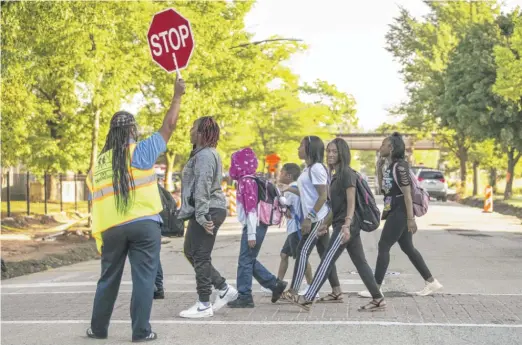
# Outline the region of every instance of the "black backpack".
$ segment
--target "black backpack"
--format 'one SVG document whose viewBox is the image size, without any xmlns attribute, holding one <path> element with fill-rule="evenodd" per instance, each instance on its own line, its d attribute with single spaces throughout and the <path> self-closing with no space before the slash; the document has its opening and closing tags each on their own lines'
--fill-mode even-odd
<svg viewBox="0 0 522 345">
<path fill-rule="evenodd" d="M 162 236 L 169 237 L 182 237 L 184 234 L 184 221 L 177 219 L 177 207 L 175 199 L 172 196 L 165 188 L 158 184 L 160 194 L 163 207 L 163 210 L 160 212 L 163 222 L 161 229 Z"/>
<path fill-rule="evenodd" d="M 377 229 L 380 224 L 381 214 L 379 209 L 376 204 L 374 196 L 367 182 L 362 175 L 357 172 L 358 179 L 356 185 L 356 200 L 355 215 L 361 229 L 362 231 L 371 232 Z"/>
</svg>

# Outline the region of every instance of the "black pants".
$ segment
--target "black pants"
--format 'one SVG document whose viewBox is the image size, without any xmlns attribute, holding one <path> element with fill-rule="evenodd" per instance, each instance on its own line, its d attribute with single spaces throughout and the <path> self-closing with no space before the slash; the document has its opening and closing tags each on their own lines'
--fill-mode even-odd
<svg viewBox="0 0 522 345">
<path fill-rule="evenodd" d="M 214 225 L 214 236 L 208 234 L 202 226 L 193 218 L 189 219 L 184 244 L 184 253 L 186 258 L 194 268 L 196 275 L 197 291 L 200 302 L 209 302 L 213 286 L 217 289 L 223 289 L 226 285 L 226 281 L 214 267 L 211 262 L 211 255 L 219 227 L 222 225 L 226 217 L 226 210 L 222 209 L 210 209 L 209 212 Z"/>
<path fill-rule="evenodd" d="M 151 220 L 144 220 L 111 228 L 102 233 L 103 241 L 101 260 L 101 276 L 98 282 L 94 302 L 91 323 L 92 331 L 99 336 L 104 336 L 108 335 L 108 329 L 115 302 L 117 298 L 126 259 L 128 255 L 131 266 L 132 282 L 132 293 L 130 310 L 132 322 L 132 340 L 143 339 L 151 333 L 151 327 L 149 322 L 152 307 L 154 290 L 154 283 L 158 268 L 161 237 L 161 231 L 160 224 Z"/>
<path fill-rule="evenodd" d="M 349 241 L 345 244 L 341 244 L 341 232 L 342 225 L 335 226 L 325 255 L 322 257 L 321 262 L 316 271 L 312 282 L 305 296 L 306 300 L 313 300 L 325 282 L 332 269 L 335 267 L 335 263 L 346 247 L 352 261 L 365 285 L 370 292 L 373 298 L 377 299 L 383 297 L 379 290 L 372 271 L 366 260 L 360 234 L 360 230 L 354 226 L 351 230 L 351 236 Z"/>
<path fill-rule="evenodd" d="M 375 272 L 375 279 L 377 284 L 381 285 L 384 279 L 385 274 L 388 268 L 390 259 L 390 250 L 393 245 L 398 242 L 402 250 L 409 258 L 412 263 L 426 282 L 432 276 L 422 256 L 413 244 L 413 234 L 407 229 L 407 214 L 404 207 L 401 205 L 389 213 L 386 219 L 385 223 L 378 246 L 378 254 Z"/>
<path fill-rule="evenodd" d="M 316 246 L 320 257 L 322 258 L 327 248 L 330 241 L 330 236 L 327 234 L 320 237 L 317 235 L 318 229 L 322 224 L 323 220 L 312 224 L 310 233 L 302 236 L 297 249 L 297 254 L 291 286 L 292 291 L 298 292 L 305 275 L 306 266 L 309 257 L 314 246 Z M 335 264 L 333 264 L 329 274 L 328 279 L 332 288 L 339 287 L 340 283 L 337 274 Z"/>
</svg>

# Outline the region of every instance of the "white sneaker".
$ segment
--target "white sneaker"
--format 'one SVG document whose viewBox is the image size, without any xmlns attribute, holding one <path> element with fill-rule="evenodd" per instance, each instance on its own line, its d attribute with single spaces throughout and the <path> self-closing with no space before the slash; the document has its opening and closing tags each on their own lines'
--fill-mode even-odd
<svg viewBox="0 0 522 345">
<path fill-rule="evenodd" d="M 210 301 L 213 305 L 214 304 L 216 300 L 219 293 L 219 290 L 218 290 L 214 288 L 212 288 L 212 292 L 210 296 Z"/>
<path fill-rule="evenodd" d="M 369 291 L 366 290 L 358 292 L 358 296 L 364 298 L 373 298 L 373 297 L 370 293 Z M 381 294 L 384 296 L 383 291 L 382 293 L 382 289 L 380 289 Z"/>
<path fill-rule="evenodd" d="M 303 296 L 308 292 L 309 286 L 308 284 L 304 284 L 300 291 L 299 291 L 298 295 Z M 319 293 L 317 293 L 315 298 L 317 299 L 321 297 L 320 296 Z"/>
<path fill-rule="evenodd" d="M 223 290 L 219 290 L 212 308 L 213 308 L 214 313 L 220 309 L 228 303 L 233 301 L 237 299 L 238 295 L 238 291 L 232 286 L 227 284 L 227 288 Z"/>
<path fill-rule="evenodd" d="M 183 318 L 199 318 L 212 317 L 213 315 L 213 311 L 212 304 L 208 303 L 210 304 L 208 306 L 204 306 L 200 301 L 197 301 L 192 307 L 188 309 L 181 312 L 180 312 L 179 316 Z"/>
<path fill-rule="evenodd" d="M 271 297 L 273 292 L 272 291 L 272 290 L 267 288 L 261 287 L 260 291 L 261 291 L 263 296 L 266 297 Z"/>
<path fill-rule="evenodd" d="M 437 291 L 442 289 L 443 287 L 443 285 L 439 283 L 437 279 L 435 279 L 432 283 L 426 282 L 424 289 L 416 293 L 417 295 L 422 296 L 427 296 L 432 294 Z"/>
</svg>

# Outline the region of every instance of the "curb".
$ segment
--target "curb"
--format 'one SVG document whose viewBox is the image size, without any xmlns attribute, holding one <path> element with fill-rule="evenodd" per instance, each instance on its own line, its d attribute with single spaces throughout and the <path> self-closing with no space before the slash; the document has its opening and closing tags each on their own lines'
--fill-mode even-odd
<svg viewBox="0 0 522 345">
<path fill-rule="evenodd" d="M 512 205 L 505 203 L 501 201 L 493 201 L 493 211 L 497 213 L 505 215 L 514 216 L 522 220 L 522 208 L 516 207 Z M 476 199 L 472 197 L 468 197 L 460 200 L 458 202 L 465 205 L 477 208 L 484 208 L 484 203 L 482 200 Z"/>
</svg>

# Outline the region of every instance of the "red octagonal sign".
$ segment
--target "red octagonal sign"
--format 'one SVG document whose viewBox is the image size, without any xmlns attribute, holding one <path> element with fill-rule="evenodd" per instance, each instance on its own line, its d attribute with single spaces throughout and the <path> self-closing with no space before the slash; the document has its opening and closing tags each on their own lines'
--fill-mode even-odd
<svg viewBox="0 0 522 345">
<path fill-rule="evenodd" d="M 194 42 L 190 22 L 180 14 L 173 9 L 170 8 L 154 15 L 148 33 L 148 38 L 149 46 L 153 60 L 168 72 L 172 72 L 176 70 L 175 59 L 179 70 L 183 69 L 187 67 L 194 48 Z"/>
</svg>

